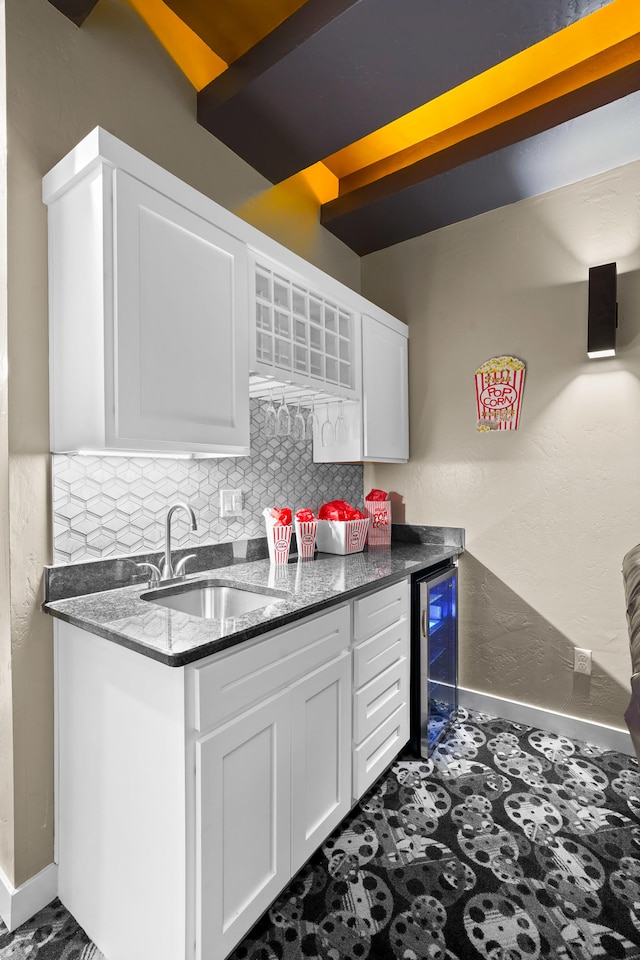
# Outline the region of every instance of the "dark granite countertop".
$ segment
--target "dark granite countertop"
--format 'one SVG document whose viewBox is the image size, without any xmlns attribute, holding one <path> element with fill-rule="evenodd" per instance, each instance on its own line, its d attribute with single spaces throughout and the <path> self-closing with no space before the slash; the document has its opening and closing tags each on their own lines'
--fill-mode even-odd
<svg viewBox="0 0 640 960">
<path fill-rule="evenodd" d="M 199 572 L 188 579 L 192 582 L 211 580 L 278 591 L 280 598 L 271 600 L 268 605 L 239 617 L 220 621 L 195 617 L 140 598 L 149 588 L 139 584 L 44 603 L 43 608 L 49 614 L 170 666 L 182 666 L 355 597 L 391 584 L 415 573 L 435 567 L 458 555 L 462 550 L 462 546 L 437 543 L 393 542 L 390 548 L 377 548 L 346 556 L 321 554 L 311 561 L 300 561 L 281 566 L 271 565 L 268 560 L 258 560 Z M 166 587 L 167 593 L 176 587 Z"/>
</svg>

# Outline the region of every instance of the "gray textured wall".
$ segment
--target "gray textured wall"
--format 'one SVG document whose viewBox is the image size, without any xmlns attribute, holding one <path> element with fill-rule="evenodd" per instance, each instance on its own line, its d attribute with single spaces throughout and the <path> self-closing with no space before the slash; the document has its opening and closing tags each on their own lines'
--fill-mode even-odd
<svg viewBox="0 0 640 960">
<path fill-rule="evenodd" d="M 629 696 L 630 661 L 620 567 L 623 555 L 640 539 L 640 447 L 638 436 L 640 412 L 640 161 L 590 179 L 483 215 L 363 258 L 363 293 L 410 323 L 410 462 L 407 467 L 378 466 L 365 469 L 365 483 L 402 493 L 407 522 L 465 526 L 467 550 L 461 559 L 461 682 L 472 689 L 623 728 L 623 715 Z M 524 360 L 527 365 L 520 429 L 514 432 L 477 433 L 473 373 L 487 358 L 508 354 Z M 590 361 L 586 358 L 588 267 L 613 261 L 618 263 L 619 349 L 615 359 Z M 593 649 L 593 675 L 586 679 L 573 674 L 573 648 Z"/>
</svg>

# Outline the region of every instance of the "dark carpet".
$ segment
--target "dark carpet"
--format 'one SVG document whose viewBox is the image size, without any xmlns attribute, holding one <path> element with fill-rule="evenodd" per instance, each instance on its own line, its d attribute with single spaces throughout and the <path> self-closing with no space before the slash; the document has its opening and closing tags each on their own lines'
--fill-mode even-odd
<svg viewBox="0 0 640 960">
<path fill-rule="evenodd" d="M 318 852 L 231 956 L 233 960 L 526 960 L 608 960 L 640 958 L 640 773 L 635 759 L 493 717 L 460 711 L 458 720 L 428 762 L 402 757 Z M 100 960 L 101 956 L 57 902 L 12 935 L 0 923 L 0 959 Z"/>
<path fill-rule="evenodd" d="M 5 960 L 73 960 L 104 960 L 103 955 L 95 946 L 60 902 L 56 899 L 29 921 L 11 934 L 0 920 L 0 959 Z"/>
</svg>

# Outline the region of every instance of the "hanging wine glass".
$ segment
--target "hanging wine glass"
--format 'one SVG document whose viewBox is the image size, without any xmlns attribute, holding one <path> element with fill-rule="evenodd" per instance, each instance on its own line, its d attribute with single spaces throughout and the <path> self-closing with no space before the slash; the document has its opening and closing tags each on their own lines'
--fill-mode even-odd
<svg viewBox="0 0 640 960">
<path fill-rule="evenodd" d="M 273 389 L 271 389 L 269 395 L 268 402 L 264 407 L 264 421 L 263 432 L 266 437 L 271 438 L 276 436 L 277 411 L 273 402 Z"/>
<path fill-rule="evenodd" d="M 347 442 L 348 434 L 347 424 L 343 416 L 343 400 L 339 400 L 339 412 L 334 426 L 336 443 L 339 445 L 343 445 Z"/>
<path fill-rule="evenodd" d="M 322 447 L 326 447 L 332 445 L 334 441 L 334 428 L 329 418 L 329 405 L 327 402 L 326 409 L 326 414 L 325 421 L 322 423 L 321 434 Z"/>
<path fill-rule="evenodd" d="M 282 401 L 277 410 L 276 421 L 276 435 L 281 437 L 290 435 L 291 431 L 291 417 L 286 403 L 284 387 L 283 386 L 282 397 Z"/>
<path fill-rule="evenodd" d="M 291 428 L 291 432 L 293 440 L 298 443 L 303 442 L 305 438 L 305 420 L 300 407 L 300 396 L 298 396 L 298 402 L 296 411 Z"/>
<path fill-rule="evenodd" d="M 306 435 L 308 439 L 318 440 L 320 436 L 320 426 L 318 418 L 315 412 L 315 396 L 312 396 L 311 401 L 311 410 L 307 418 L 306 431 Z"/>
</svg>

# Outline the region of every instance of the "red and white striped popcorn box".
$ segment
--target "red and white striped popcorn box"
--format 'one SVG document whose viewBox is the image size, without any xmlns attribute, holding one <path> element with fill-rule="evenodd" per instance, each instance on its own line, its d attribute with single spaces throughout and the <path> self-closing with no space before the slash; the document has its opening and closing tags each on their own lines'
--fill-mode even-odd
<svg viewBox="0 0 640 960">
<path fill-rule="evenodd" d="M 297 543 L 298 554 L 299 558 L 309 559 L 314 557 L 315 544 L 317 533 L 317 521 L 300 521 L 295 519 L 295 528 Z"/>
<path fill-rule="evenodd" d="M 367 534 L 370 524 L 369 518 L 346 521 L 346 553 L 355 553 L 363 550 L 367 539 Z"/>
<path fill-rule="evenodd" d="M 364 501 L 365 512 L 369 515 L 370 525 L 368 535 L 368 541 L 369 545 L 389 545 L 391 541 L 391 502 L 388 500 L 384 501 Z"/>
<path fill-rule="evenodd" d="M 270 561 L 276 564 L 284 564 L 288 563 L 289 554 L 292 531 L 292 525 L 283 525 L 270 522 L 269 518 L 266 518 L 267 537 Z"/>
<path fill-rule="evenodd" d="M 317 541 L 318 551 L 343 555 L 363 551 L 370 521 L 368 518 L 348 521 L 318 520 Z"/>
</svg>

